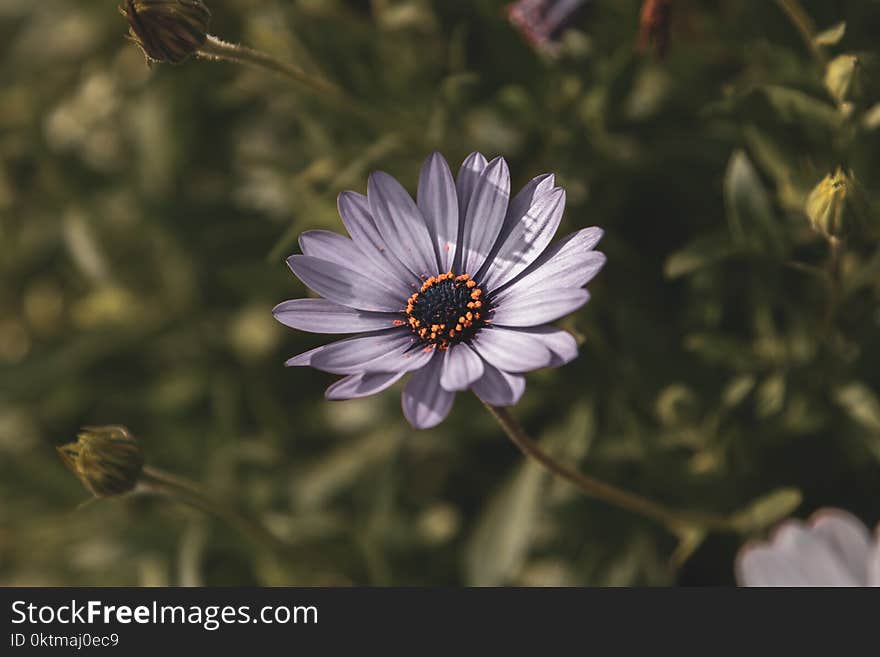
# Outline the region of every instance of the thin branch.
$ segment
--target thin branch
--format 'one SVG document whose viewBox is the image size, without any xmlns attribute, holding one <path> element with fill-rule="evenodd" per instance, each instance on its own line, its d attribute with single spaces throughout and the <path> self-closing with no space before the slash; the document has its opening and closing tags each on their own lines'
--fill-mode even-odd
<svg viewBox="0 0 880 657">
<path fill-rule="evenodd" d="M 499 423 L 510 440 L 527 456 L 535 460 L 554 474 L 574 485 L 586 494 L 618 507 L 653 519 L 661 523 L 674 533 L 680 534 L 684 527 L 697 527 L 725 531 L 732 531 L 733 527 L 728 519 L 722 516 L 674 509 L 655 502 L 649 499 L 579 472 L 557 462 L 537 445 L 505 408 L 498 407 L 482 402 Z"/>
</svg>

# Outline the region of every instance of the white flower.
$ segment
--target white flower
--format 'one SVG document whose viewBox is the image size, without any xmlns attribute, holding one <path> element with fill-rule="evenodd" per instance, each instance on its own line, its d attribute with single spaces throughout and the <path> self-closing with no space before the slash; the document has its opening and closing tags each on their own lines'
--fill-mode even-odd
<svg viewBox="0 0 880 657">
<path fill-rule="evenodd" d="M 842 510 L 829 508 L 817 511 L 806 523 L 795 520 L 789 520 L 781 524 L 769 542 L 749 544 L 740 549 L 736 562 L 737 582 L 742 586 L 798 587 L 803 586 L 834 587 L 880 586 L 880 525 L 878 535 L 872 538 L 866 526 L 851 514 Z"/>
</svg>

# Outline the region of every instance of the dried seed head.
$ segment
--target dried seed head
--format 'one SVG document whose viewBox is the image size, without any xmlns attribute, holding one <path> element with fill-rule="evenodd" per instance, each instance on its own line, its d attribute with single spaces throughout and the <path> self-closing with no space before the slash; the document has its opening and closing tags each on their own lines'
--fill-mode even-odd
<svg viewBox="0 0 880 657">
<path fill-rule="evenodd" d="M 211 15 L 209 10 L 201 0 L 125 0 L 124 5 L 119 7 L 120 12 L 129 22 L 129 38 L 137 44 L 149 62 L 168 62 L 174 64 L 183 62 L 204 44 L 208 36 L 208 29 Z"/>
<path fill-rule="evenodd" d="M 97 497 L 107 497 L 123 494 L 134 488 L 141 474 L 144 464 L 144 458 L 139 444 L 126 427 L 119 425 L 84 427 L 78 435 L 76 441 L 56 448 L 63 462 L 83 483 L 90 492 Z"/>
</svg>

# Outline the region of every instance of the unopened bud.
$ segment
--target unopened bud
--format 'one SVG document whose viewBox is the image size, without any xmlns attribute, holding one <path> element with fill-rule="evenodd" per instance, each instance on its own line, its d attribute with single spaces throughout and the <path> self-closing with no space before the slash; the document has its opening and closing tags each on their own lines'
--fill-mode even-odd
<svg viewBox="0 0 880 657">
<path fill-rule="evenodd" d="M 125 0 L 125 4 L 118 9 L 129 23 L 129 38 L 137 44 L 149 61 L 161 62 L 180 63 L 196 52 L 206 42 L 211 13 L 201 0 Z"/>
<path fill-rule="evenodd" d="M 834 98 L 840 103 L 857 100 L 863 90 L 863 67 L 858 57 L 850 54 L 844 54 L 835 58 L 827 64 L 824 81 L 826 87 Z"/>
<path fill-rule="evenodd" d="M 860 221 L 862 214 L 862 201 L 860 191 L 852 172 L 844 172 L 839 166 L 834 173 L 826 176 L 813 190 L 809 195 L 806 202 L 805 211 L 814 229 L 828 237 L 843 238 L 855 228 Z"/>
<path fill-rule="evenodd" d="M 126 427 L 119 425 L 84 427 L 78 435 L 76 441 L 56 448 L 64 463 L 82 482 L 89 491 L 97 497 L 106 497 L 120 495 L 133 489 L 141 476 L 144 464 L 143 454 L 137 440 Z"/>
</svg>

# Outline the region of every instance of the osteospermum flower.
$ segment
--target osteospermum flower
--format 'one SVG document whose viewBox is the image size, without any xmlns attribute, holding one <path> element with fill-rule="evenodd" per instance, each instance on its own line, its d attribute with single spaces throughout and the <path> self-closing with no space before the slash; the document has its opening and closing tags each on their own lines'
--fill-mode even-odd
<svg viewBox="0 0 880 657">
<path fill-rule="evenodd" d="M 355 333 L 359 335 L 310 350 L 287 361 L 287 366 L 307 366 L 346 377 L 327 388 L 326 397 L 335 400 L 363 397 L 384 390 L 412 371 L 402 395 L 403 412 L 414 428 L 434 427 L 448 415 L 457 391 L 472 389 L 484 402 L 501 407 L 516 404 L 525 389 L 524 371 L 566 364 L 578 355 L 573 336 L 547 324 L 585 305 L 590 294 L 582 288 L 604 265 L 605 255 L 593 250 L 603 233 L 598 227 L 585 228 L 548 247 L 564 213 L 565 193 L 548 173 L 534 178 L 509 202 L 510 178 L 507 163 L 500 156 L 489 162 L 479 152 L 467 156 L 455 181 L 446 160 L 437 152 L 428 157 L 421 171 L 416 203 L 394 177 L 378 171 L 369 176 L 367 196 L 350 191 L 340 194 L 337 207 L 350 238 L 326 230 L 309 230 L 300 236 L 301 255 L 290 256 L 287 261 L 295 275 L 322 298 L 295 299 L 281 303 L 272 312 L 286 326 L 317 333 Z"/>
<path fill-rule="evenodd" d="M 823 509 L 814 514 L 807 523 L 791 520 L 784 522 L 769 542 L 747 545 L 738 554 L 736 566 L 737 580 L 741 586 L 765 586 L 784 587 L 817 586 L 829 587 L 880 586 L 880 526 L 878 526 L 878 536 L 873 539 L 865 525 L 849 513 L 838 509 Z"/>
</svg>

